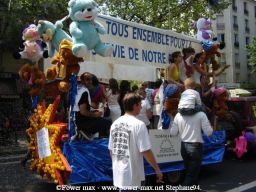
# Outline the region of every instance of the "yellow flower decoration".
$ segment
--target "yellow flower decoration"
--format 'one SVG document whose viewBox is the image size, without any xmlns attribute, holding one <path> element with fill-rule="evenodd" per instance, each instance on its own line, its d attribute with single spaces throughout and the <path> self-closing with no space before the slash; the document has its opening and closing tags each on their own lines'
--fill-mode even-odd
<svg viewBox="0 0 256 192">
<path fill-rule="evenodd" d="M 63 154 L 59 144 L 64 131 L 67 129 L 67 123 L 62 123 L 54 124 L 53 122 L 56 110 L 60 100 L 60 95 L 55 100 L 53 104 L 51 104 L 46 108 L 44 104 L 38 104 L 34 114 L 30 118 L 30 127 L 26 131 L 30 138 L 30 142 L 28 147 L 32 154 L 32 158 L 31 169 L 35 171 L 42 176 L 45 176 L 56 183 L 61 185 L 64 184 L 65 177 L 72 171 L 66 159 Z M 39 157 L 41 153 L 40 148 L 47 151 L 44 147 L 46 146 L 39 146 L 43 143 L 48 144 L 48 155 L 44 155 L 43 157 Z M 38 133 L 43 131 L 46 133 L 47 137 L 44 137 L 39 140 Z M 49 138 L 49 139 L 45 141 L 44 138 Z"/>
</svg>

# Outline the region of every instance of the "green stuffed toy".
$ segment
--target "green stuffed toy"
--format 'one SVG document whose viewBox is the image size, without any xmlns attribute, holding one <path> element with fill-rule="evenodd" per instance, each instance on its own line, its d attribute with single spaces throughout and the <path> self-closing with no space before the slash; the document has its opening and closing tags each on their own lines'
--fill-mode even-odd
<svg viewBox="0 0 256 192">
<path fill-rule="evenodd" d="M 70 24 L 69 28 L 73 41 L 73 45 L 72 50 L 74 55 L 78 57 L 85 57 L 89 50 L 94 50 L 98 54 L 104 57 L 111 56 L 113 48 L 110 44 L 106 44 L 101 41 L 99 34 L 106 34 L 105 28 L 99 23 L 94 19 L 98 16 L 99 10 L 97 3 L 92 0 L 70 0 L 68 4 L 69 6 L 69 16 L 73 22 Z"/>
<path fill-rule="evenodd" d="M 44 41 L 47 42 L 48 48 L 48 53 L 49 57 L 52 57 L 54 54 L 56 49 L 57 52 L 59 50 L 59 46 L 62 41 L 62 40 L 66 39 L 72 42 L 72 38 L 62 29 L 63 25 L 62 24 L 62 20 L 58 21 L 54 24 L 48 21 L 44 20 L 39 20 L 37 28 L 37 30 L 40 36 L 42 36 Z"/>
</svg>

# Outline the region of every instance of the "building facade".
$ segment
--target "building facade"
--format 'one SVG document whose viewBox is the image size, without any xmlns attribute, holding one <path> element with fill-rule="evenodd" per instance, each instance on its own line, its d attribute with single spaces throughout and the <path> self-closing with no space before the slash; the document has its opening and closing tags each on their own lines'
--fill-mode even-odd
<svg viewBox="0 0 256 192">
<path fill-rule="evenodd" d="M 218 38 L 218 41 L 223 41 L 226 43 L 226 47 L 221 51 L 221 56 L 219 59 L 220 65 L 231 65 L 219 78 L 219 82 L 228 83 L 256 83 L 256 75 L 251 73 L 251 68 L 249 64 L 249 58 L 248 53 L 246 49 L 246 45 L 248 45 L 256 35 L 256 1 L 252 0 L 233 0 L 231 5 L 221 14 L 217 14 L 212 26 L 215 33 Z"/>
</svg>

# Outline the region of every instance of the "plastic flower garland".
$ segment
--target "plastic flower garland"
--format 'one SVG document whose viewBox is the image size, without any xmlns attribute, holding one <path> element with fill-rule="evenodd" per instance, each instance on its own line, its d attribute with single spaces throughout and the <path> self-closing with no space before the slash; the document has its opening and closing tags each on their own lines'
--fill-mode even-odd
<svg viewBox="0 0 256 192">
<path fill-rule="evenodd" d="M 63 132 L 67 129 L 67 124 L 62 123 L 54 124 L 53 122 L 56 110 L 60 100 L 60 95 L 55 99 L 54 103 L 49 105 L 46 110 L 45 104 L 38 104 L 34 114 L 30 118 L 30 128 L 27 129 L 27 133 L 30 138 L 29 149 L 32 154 L 32 162 L 30 167 L 33 171 L 37 171 L 42 177 L 45 176 L 57 184 L 64 184 L 64 180 L 71 171 L 71 169 L 66 159 L 62 153 L 60 146 L 61 136 L 62 138 Z M 40 148 L 44 151 L 47 150 L 44 143 L 48 144 L 48 155 L 44 154 L 41 158 L 39 157 L 41 153 Z M 43 131 L 49 139 L 39 138 L 38 133 Z"/>
</svg>

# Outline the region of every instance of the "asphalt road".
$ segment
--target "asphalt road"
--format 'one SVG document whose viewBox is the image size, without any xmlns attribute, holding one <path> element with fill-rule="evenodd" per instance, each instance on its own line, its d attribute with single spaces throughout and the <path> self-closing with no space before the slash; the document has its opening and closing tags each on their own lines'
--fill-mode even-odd
<svg viewBox="0 0 256 192">
<path fill-rule="evenodd" d="M 200 186 L 204 191 L 211 192 L 222 192 L 226 191 L 233 192 L 239 191 L 250 192 L 256 192 L 256 154 L 251 154 L 246 156 L 241 159 L 237 159 L 234 154 L 228 153 L 230 154 L 226 155 L 224 160 L 222 163 L 214 165 L 204 166 L 201 171 L 200 178 Z"/>
<path fill-rule="evenodd" d="M 201 171 L 199 184 L 201 189 L 205 192 L 226 192 L 224 191 L 233 192 L 256 192 L 256 154 L 249 156 L 240 160 L 236 158 L 232 155 L 226 156 L 223 162 L 218 164 L 212 165 L 204 166 Z M 42 178 L 36 174 L 32 173 L 28 168 L 24 170 L 22 166 L 18 163 L 14 163 L 10 164 L 6 163 L 7 164 L 0 164 L 0 173 L 1 177 L 0 182 L 0 191 L 9 192 L 46 192 L 56 191 L 56 186 L 47 180 Z"/>
</svg>

